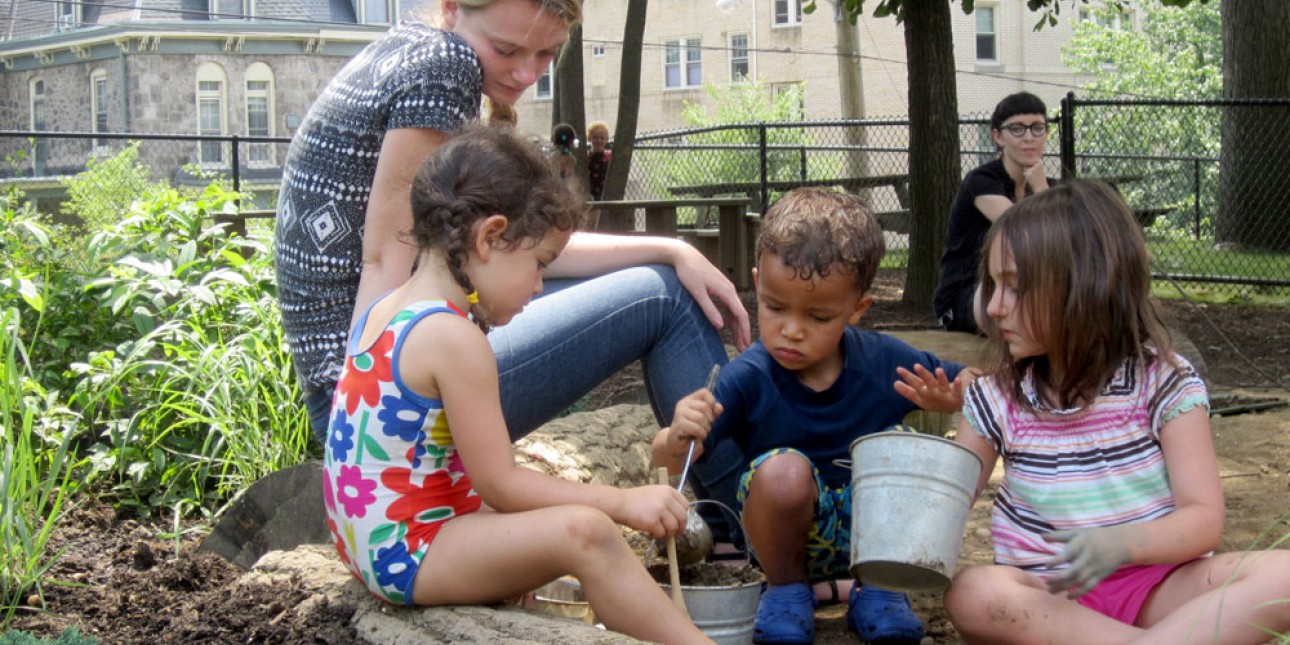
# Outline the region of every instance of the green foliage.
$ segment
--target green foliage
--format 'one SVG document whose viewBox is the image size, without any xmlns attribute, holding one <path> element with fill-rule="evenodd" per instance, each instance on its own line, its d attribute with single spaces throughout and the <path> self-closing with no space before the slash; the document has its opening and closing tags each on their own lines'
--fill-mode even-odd
<svg viewBox="0 0 1290 645">
<path fill-rule="evenodd" d="M 20 315 L 16 308 L 0 310 L 0 360 L 4 368 L 0 380 L 0 630 L 7 626 L 32 592 L 43 598 L 43 584 L 46 573 L 60 555 L 46 553 L 46 544 L 62 516 L 64 502 L 73 487 L 68 450 L 73 438 L 75 415 L 33 379 L 21 342 L 17 337 Z"/>
<path fill-rule="evenodd" d="M 1180 99 L 1208 99 L 1222 96 L 1221 64 L 1222 60 L 1221 24 L 1218 3 L 1192 5 L 1184 9 L 1165 7 L 1150 1 L 1140 5 L 1141 29 L 1117 29 L 1104 25 L 1116 10 L 1112 8 L 1089 8 L 1097 20 L 1083 21 L 1076 25 L 1072 40 L 1062 48 L 1062 61 L 1074 71 L 1093 78 L 1081 88 L 1094 96 L 1123 96 Z"/>
<path fill-rule="evenodd" d="M 153 195 L 166 189 L 165 184 L 151 181 L 151 168 L 139 162 L 139 141 L 128 144 L 111 157 L 87 159 L 85 170 L 65 182 L 68 198 L 63 207 L 63 212 L 78 218 L 86 230 L 98 230 L 113 222 L 118 221 L 136 200 L 147 200 Z"/>
<path fill-rule="evenodd" d="M 805 129 L 796 124 L 802 120 L 802 88 L 798 86 L 787 88 L 771 98 L 760 81 L 750 80 L 721 86 L 706 84 L 703 89 L 713 100 L 715 111 L 710 112 L 701 105 L 687 102 L 683 115 L 688 125 L 698 129 L 713 128 L 687 135 L 684 146 L 674 150 L 647 153 L 666 155 L 666 161 L 647 165 L 661 169 L 645 178 L 650 194 L 667 195 L 670 186 L 759 181 L 761 175 L 761 141 L 764 131 L 767 151 L 767 179 L 772 180 L 787 180 L 799 177 L 808 154 L 812 155 L 808 170 L 811 176 L 828 176 L 836 173 L 839 156 L 808 151 L 815 143 Z M 693 222 L 693 215 L 679 213 L 681 223 Z M 636 155 L 645 155 L 648 151 L 640 150 Z"/>
<path fill-rule="evenodd" d="M 20 630 L 0 634 L 0 645 L 97 645 L 97 641 L 93 638 L 82 633 L 75 627 L 68 627 L 54 640 L 39 638 Z"/>
<path fill-rule="evenodd" d="M 1220 153 L 1221 110 L 1167 106 L 1094 106 L 1074 111 L 1084 159 L 1079 167 L 1082 175 L 1135 175 L 1145 179 L 1120 186 L 1129 204 L 1172 208 L 1171 216 L 1162 219 L 1153 230 L 1155 237 L 1182 237 L 1194 223 L 1193 199 L 1199 190 L 1202 212 L 1208 211 L 1216 198 L 1218 165 L 1212 162 Z M 1092 96 L 1175 99 L 1218 98 L 1222 91 L 1221 67 L 1222 53 L 1220 16 L 1217 3 L 1194 3 L 1182 10 L 1151 2 L 1140 5 L 1140 29 L 1109 27 L 1115 8 L 1091 9 L 1095 19 L 1079 23 L 1069 44 L 1063 47 L 1062 61 L 1074 71 L 1090 79 L 1081 89 Z"/>
<path fill-rule="evenodd" d="M 93 476 L 108 476 L 122 504 L 145 514 L 157 508 L 214 510 L 237 491 L 263 475 L 303 459 L 309 434 L 276 306 L 271 254 L 262 240 L 231 238 L 205 223 L 231 196 L 213 186 L 198 200 L 185 200 L 171 190 L 138 207 L 124 222 L 93 234 L 88 245 L 91 256 L 117 259 L 85 286 L 104 308 L 130 324 L 129 338 L 92 352 L 70 366 L 79 379 L 72 403 L 86 411 L 97 436 L 91 459 Z"/>
</svg>

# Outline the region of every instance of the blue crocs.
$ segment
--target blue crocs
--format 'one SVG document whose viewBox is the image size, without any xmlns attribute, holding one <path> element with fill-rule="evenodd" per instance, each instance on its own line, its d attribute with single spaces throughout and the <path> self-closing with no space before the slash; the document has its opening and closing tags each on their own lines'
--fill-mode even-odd
<svg viewBox="0 0 1290 645">
<path fill-rule="evenodd" d="M 908 598 L 905 594 L 881 589 L 867 585 L 853 587 L 849 600 L 846 619 L 848 627 L 857 632 L 861 640 L 872 645 L 903 645 L 919 643 L 925 634 L 922 622 L 914 613 Z"/>
<path fill-rule="evenodd" d="M 814 602 L 815 596 L 810 586 L 803 583 L 770 586 L 761 594 L 756 619 L 753 643 L 766 644 L 808 645 L 813 642 L 814 622 Z"/>
</svg>

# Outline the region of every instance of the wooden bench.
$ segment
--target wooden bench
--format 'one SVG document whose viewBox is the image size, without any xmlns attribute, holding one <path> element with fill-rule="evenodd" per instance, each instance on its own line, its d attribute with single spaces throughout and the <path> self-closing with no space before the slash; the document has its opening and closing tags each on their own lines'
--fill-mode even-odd
<svg viewBox="0 0 1290 645">
<path fill-rule="evenodd" d="M 1174 210 L 1169 207 L 1145 207 L 1143 208 L 1133 208 L 1133 214 L 1140 225 L 1144 228 L 1149 228 L 1155 222 L 1158 217 L 1165 215 Z"/>
<path fill-rule="evenodd" d="M 748 198 L 698 198 L 667 200 L 588 201 L 588 208 L 601 211 L 596 231 L 606 233 L 655 235 L 685 239 L 696 247 L 740 289 L 751 287 L 750 275 L 752 250 L 756 235 L 755 220 L 747 216 Z M 680 228 L 677 222 L 677 210 L 683 207 L 717 209 L 716 227 L 707 226 Z M 640 209 L 645 212 L 645 230 L 636 230 L 635 215 Z"/>
</svg>

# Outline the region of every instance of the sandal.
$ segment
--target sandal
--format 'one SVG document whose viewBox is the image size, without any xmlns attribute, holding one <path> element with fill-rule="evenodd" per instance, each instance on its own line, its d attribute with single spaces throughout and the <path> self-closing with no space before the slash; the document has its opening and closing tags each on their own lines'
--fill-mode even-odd
<svg viewBox="0 0 1290 645">
<path fill-rule="evenodd" d="M 902 593 L 885 590 L 867 585 L 853 587 L 848 603 L 846 619 L 848 627 L 857 632 L 861 640 L 872 645 L 902 645 L 919 643 L 924 635 L 924 628 L 921 620 L 914 614 L 908 596 Z"/>
<path fill-rule="evenodd" d="M 814 622 L 814 594 L 810 586 L 803 583 L 769 586 L 760 598 L 756 617 L 753 642 L 761 644 L 800 645 L 808 645 L 813 642 Z"/>
</svg>

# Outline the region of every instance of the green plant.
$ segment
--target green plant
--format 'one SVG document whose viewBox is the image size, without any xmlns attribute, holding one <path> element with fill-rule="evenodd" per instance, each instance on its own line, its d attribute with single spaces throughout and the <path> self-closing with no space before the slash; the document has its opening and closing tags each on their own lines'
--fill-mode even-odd
<svg viewBox="0 0 1290 645">
<path fill-rule="evenodd" d="M 118 257 L 101 275 L 88 281 L 86 289 L 97 296 L 102 307 L 129 321 L 130 335 L 119 344 L 91 352 L 70 367 L 79 378 L 73 401 L 88 413 L 98 439 L 90 453 L 93 474 L 110 480 L 120 504 L 146 515 L 159 508 L 210 512 L 257 478 L 307 457 L 309 434 L 278 313 L 273 284 L 272 254 L 263 238 L 230 238 L 208 223 L 210 214 L 230 204 L 230 195 L 213 186 L 199 199 L 184 199 L 171 190 L 135 207 L 130 218 L 90 237 L 89 250 L 98 257 Z"/>
<path fill-rule="evenodd" d="M 68 627 L 56 639 L 52 640 L 37 637 L 20 630 L 0 634 L 0 645 L 97 645 L 98 641 L 93 638 L 82 633 L 75 627 Z"/>
<path fill-rule="evenodd" d="M 65 182 L 68 198 L 63 207 L 63 213 L 79 219 L 86 230 L 99 230 L 111 223 L 119 221 L 123 213 L 129 212 L 131 204 L 138 200 L 146 201 L 153 195 L 166 189 L 166 184 L 151 180 L 152 170 L 148 165 L 138 162 L 140 141 L 132 141 L 112 156 L 103 158 L 89 158 L 86 162 L 86 169 Z"/>
<path fill-rule="evenodd" d="M 0 381 L 0 481 L 0 630 L 8 625 L 14 614 L 32 592 L 42 597 L 44 576 L 62 553 L 47 553 L 46 546 L 53 531 L 61 519 L 64 505 L 72 487 L 68 450 L 72 439 L 74 415 L 32 378 L 23 347 L 17 337 L 20 314 L 15 308 L 0 311 L 0 356 L 5 370 Z"/>
</svg>

